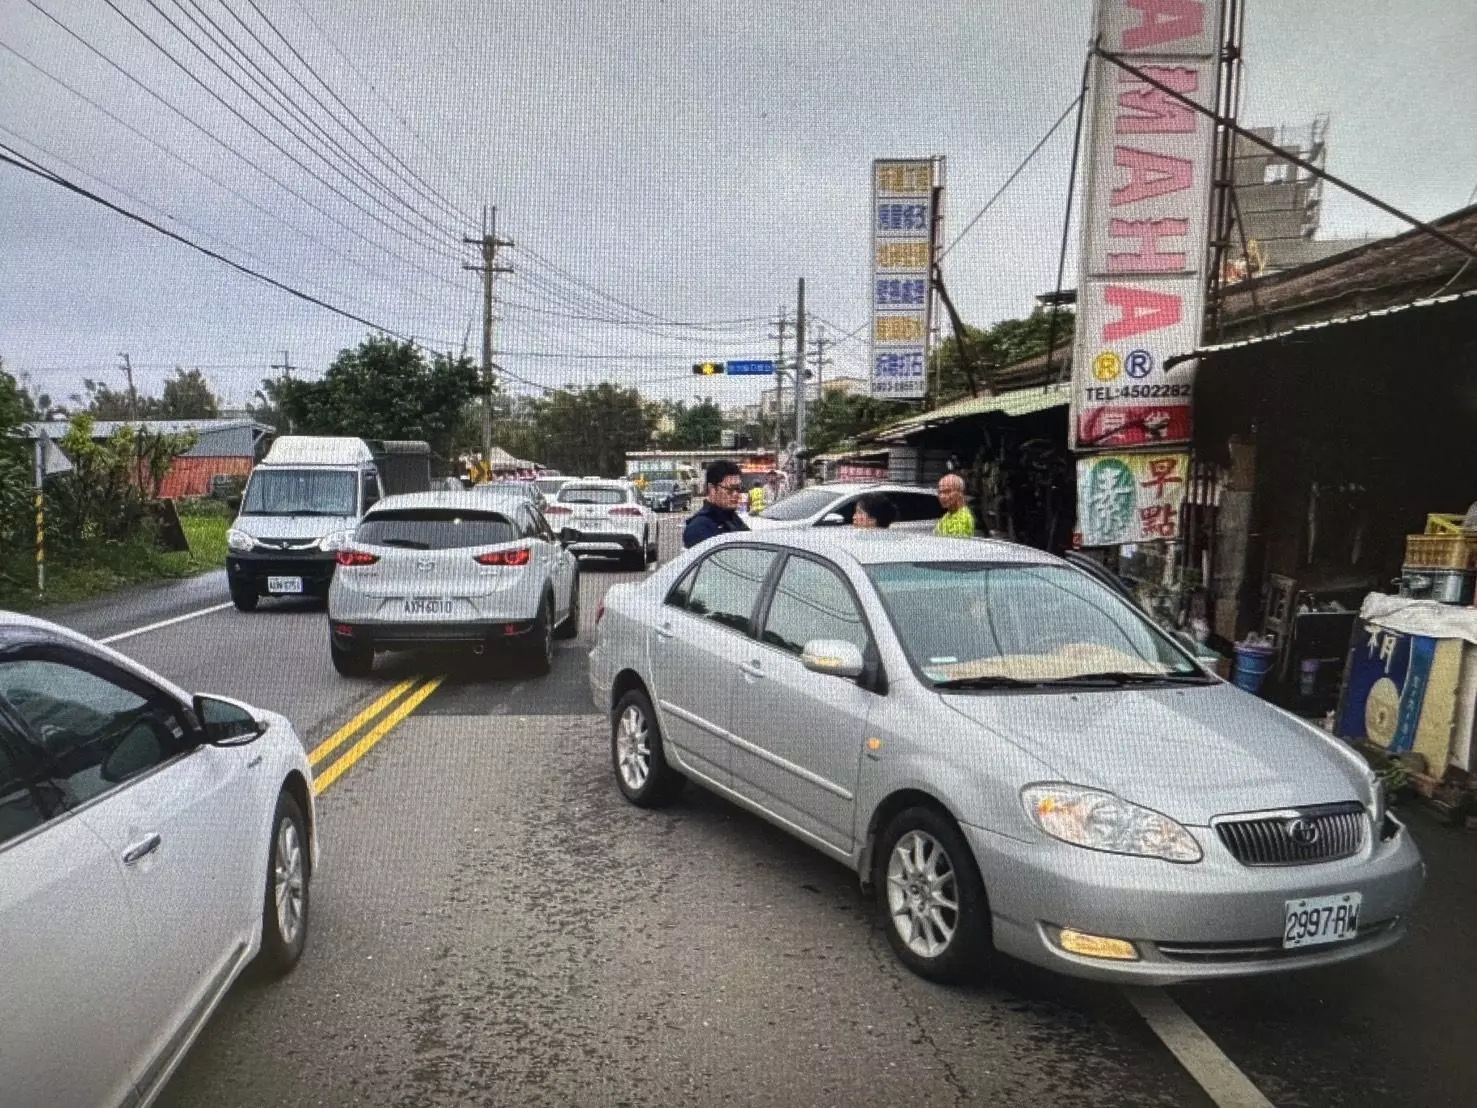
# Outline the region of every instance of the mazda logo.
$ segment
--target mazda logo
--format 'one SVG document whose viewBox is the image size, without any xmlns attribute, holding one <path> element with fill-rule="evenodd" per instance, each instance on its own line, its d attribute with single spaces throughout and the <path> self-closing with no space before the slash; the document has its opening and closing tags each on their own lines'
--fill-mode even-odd
<svg viewBox="0 0 1477 1108">
<path fill-rule="evenodd" d="M 1316 824 L 1305 818 L 1295 818 L 1285 823 L 1285 829 L 1291 841 L 1297 846 L 1308 847 L 1318 843 L 1320 836 L 1320 830 Z"/>
<path fill-rule="evenodd" d="M 416 563 L 417 570 L 424 572 L 429 572 L 433 570 L 436 564 L 434 560 L 418 560 Z"/>
</svg>

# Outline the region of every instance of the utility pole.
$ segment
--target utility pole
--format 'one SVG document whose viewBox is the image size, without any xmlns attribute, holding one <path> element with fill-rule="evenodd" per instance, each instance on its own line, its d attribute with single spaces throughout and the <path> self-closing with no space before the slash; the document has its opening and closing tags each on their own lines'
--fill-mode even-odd
<svg viewBox="0 0 1477 1108">
<path fill-rule="evenodd" d="M 777 452 L 783 448 L 784 430 L 783 403 L 783 390 L 785 346 L 785 340 L 789 322 L 786 310 L 782 307 L 777 325 L 777 334 L 771 337 L 777 339 L 776 376 L 775 448 Z"/>
<path fill-rule="evenodd" d="M 282 364 L 273 364 L 270 368 L 274 370 L 280 370 L 284 378 L 288 380 L 292 380 L 292 373 L 295 368 L 290 361 L 289 353 L 285 348 L 282 352 Z M 289 414 L 287 431 L 290 434 L 294 433 L 294 422 Z"/>
<path fill-rule="evenodd" d="M 795 388 L 796 392 L 796 428 L 795 451 L 798 460 L 797 475 L 797 488 L 804 487 L 805 467 L 802 455 L 805 448 L 806 388 L 806 343 L 805 280 L 800 276 L 797 287 L 796 352 Z"/>
<path fill-rule="evenodd" d="M 483 208 L 483 235 L 479 238 L 463 238 L 464 243 L 481 247 L 481 265 L 463 265 L 464 269 L 481 272 L 483 276 L 483 321 L 482 366 L 483 399 L 482 422 L 482 452 L 489 479 L 491 475 L 493 379 L 492 373 L 493 301 L 493 283 L 497 274 L 513 272 L 511 267 L 497 265 L 497 253 L 500 248 L 512 248 L 514 243 L 496 237 L 496 206 L 492 206 L 490 226 L 488 219 L 488 208 Z"/>
<path fill-rule="evenodd" d="M 123 363 L 120 368 L 126 375 L 129 399 L 129 406 L 130 420 L 138 421 L 138 400 L 129 353 L 120 353 Z"/>
<path fill-rule="evenodd" d="M 825 334 L 823 325 L 817 323 L 816 328 L 816 337 L 813 344 L 815 355 L 818 404 L 824 395 L 823 388 L 823 372 L 827 363 L 825 353 L 826 348 L 829 344 Z"/>
</svg>

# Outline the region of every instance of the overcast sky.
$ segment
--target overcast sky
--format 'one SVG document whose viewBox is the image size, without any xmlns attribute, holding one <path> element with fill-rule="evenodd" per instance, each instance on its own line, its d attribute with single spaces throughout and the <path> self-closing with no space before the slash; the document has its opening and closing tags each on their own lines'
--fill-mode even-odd
<svg viewBox="0 0 1477 1108">
<path fill-rule="evenodd" d="M 869 164 L 874 157 L 947 156 L 946 240 L 952 240 L 1075 96 L 1089 33 L 1090 0 L 937 0 L 911 5 L 855 0 L 537 0 L 0 0 L 0 141 L 71 180 L 208 247 L 355 314 L 435 346 L 480 348 L 480 289 L 461 235 L 477 233 L 482 204 L 495 204 L 513 275 L 499 279 L 498 361 L 519 378 L 549 386 L 614 378 L 663 396 L 712 395 L 724 405 L 753 399 L 758 382 L 692 379 L 691 361 L 772 354 L 770 323 L 806 276 L 808 305 L 834 338 L 861 326 L 867 308 Z M 148 392 L 176 365 L 201 367 L 230 404 L 242 404 L 285 349 L 304 376 L 315 376 L 368 328 L 292 298 L 14 167 L 0 164 L 0 358 L 58 398 L 92 375 L 121 387 L 120 353 L 128 351 Z M 1319 113 L 1331 117 L 1328 169 L 1424 219 L 1463 207 L 1477 186 L 1477 4 L 1435 0 L 1248 0 L 1244 122 L 1303 124 Z M 1025 313 L 1054 280 L 1071 144 L 1071 120 L 946 260 L 945 274 L 965 319 L 978 325 Z M 298 142 L 180 35 L 237 41 L 342 149 Z M 1332 189 L 1325 191 L 1324 234 L 1393 233 L 1399 223 Z M 314 72 L 369 126 L 351 139 L 302 87 L 347 119 Z M 836 348 L 831 373 L 865 373 L 861 332 Z M 288 113 L 208 44 L 214 58 L 279 116 Z M 243 22 L 288 65 L 301 87 L 252 39 Z M 95 107 L 40 72 L 64 79 Z"/>
</svg>

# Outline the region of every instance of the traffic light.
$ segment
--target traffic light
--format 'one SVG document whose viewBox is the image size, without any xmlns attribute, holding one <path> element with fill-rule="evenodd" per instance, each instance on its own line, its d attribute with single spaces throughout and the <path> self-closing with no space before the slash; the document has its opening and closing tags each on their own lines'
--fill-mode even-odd
<svg viewBox="0 0 1477 1108">
<path fill-rule="evenodd" d="M 714 375 L 721 375 L 725 373 L 725 363 L 719 362 L 702 362 L 693 364 L 692 371 L 695 375 L 711 376 Z"/>
</svg>

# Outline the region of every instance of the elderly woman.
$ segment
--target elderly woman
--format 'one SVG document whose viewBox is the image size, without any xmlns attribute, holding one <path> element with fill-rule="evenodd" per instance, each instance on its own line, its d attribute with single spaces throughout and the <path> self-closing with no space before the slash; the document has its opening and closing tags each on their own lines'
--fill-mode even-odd
<svg viewBox="0 0 1477 1108">
<path fill-rule="evenodd" d="M 886 495 L 873 493 L 862 497 L 858 502 L 854 510 L 852 523 L 854 527 L 865 529 L 886 529 L 896 520 L 897 514 L 896 506 Z"/>
</svg>

